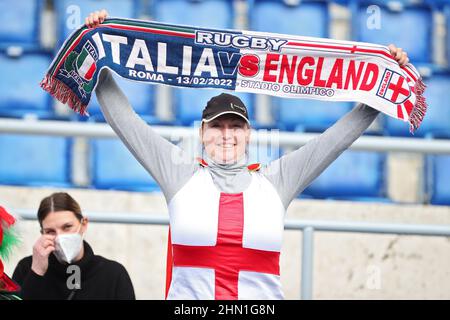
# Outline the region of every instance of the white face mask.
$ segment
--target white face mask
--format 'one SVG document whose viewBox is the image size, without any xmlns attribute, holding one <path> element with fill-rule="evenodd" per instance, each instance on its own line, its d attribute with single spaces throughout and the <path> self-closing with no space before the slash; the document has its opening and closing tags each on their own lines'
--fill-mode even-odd
<svg viewBox="0 0 450 320">
<path fill-rule="evenodd" d="M 70 264 L 73 260 L 81 251 L 83 243 L 83 238 L 81 234 L 80 236 L 79 230 L 81 230 L 81 225 L 80 228 L 77 232 L 68 234 L 61 234 L 56 237 L 55 242 L 55 249 L 54 253 L 56 257 L 60 262 L 64 261 Z"/>
</svg>

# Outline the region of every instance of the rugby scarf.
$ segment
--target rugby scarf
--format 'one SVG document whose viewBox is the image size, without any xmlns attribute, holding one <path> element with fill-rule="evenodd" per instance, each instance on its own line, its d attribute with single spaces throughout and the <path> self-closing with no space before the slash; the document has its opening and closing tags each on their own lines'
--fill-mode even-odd
<svg viewBox="0 0 450 320">
<path fill-rule="evenodd" d="M 236 91 L 257 93 L 289 98 L 302 98 L 335 101 L 352 101 L 364 103 L 388 115 L 410 123 L 411 132 L 418 128 L 426 112 L 426 104 L 423 94 L 425 87 L 418 72 L 411 63 L 401 68 L 385 46 L 375 44 L 246 31 L 209 29 L 137 20 L 110 18 L 96 28 L 79 27 L 65 42 L 52 63 L 41 84 L 43 88 L 56 98 L 81 114 L 85 114 L 101 69 L 106 67 L 122 77 L 139 82 L 162 84 L 181 87 L 204 88 L 217 88 Z"/>
</svg>

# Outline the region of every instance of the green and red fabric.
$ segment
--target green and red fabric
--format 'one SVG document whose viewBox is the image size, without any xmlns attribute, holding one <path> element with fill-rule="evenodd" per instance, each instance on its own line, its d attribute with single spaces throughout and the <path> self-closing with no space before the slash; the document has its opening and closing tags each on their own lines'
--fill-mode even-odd
<svg viewBox="0 0 450 320">
<path fill-rule="evenodd" d="M 14 300 L 18 297 L 14 295 L 20 291 L 20 288 L 17 283 L 16 283 L 4 273 L 4 266 L 1 259 L 7 259 L 11 254 L 13 249 L 18 243 L 18 238 L 14 231 L 13 226 L 16 222 L 15 218 L 11 215 L 0 205 L 0 299 Z"/>
<path fill-rule="evenodd" d="M 95 28 L 80 27 L 65 41 L 40 85 L 59 100 L 82 114 L 87 114 L 87 108 L 101 69 L 107 68 L 124 78 L 138 82 L 196 88 L 211 88 L 265 94 L 288 98 L 301 98 L 334 101 L 351 101 L 364 103 L 388 115 L 409 123 L 411 132 L 418 128 L 426 112 L 427 106 L 423 95 L 425 87 L 420 75 L 411 63 L 401 67 L 391 55 L 388 47 L 377 44 L 247 31 L 210 29 L 137 20 L 110 18 Z"/>
</svg>

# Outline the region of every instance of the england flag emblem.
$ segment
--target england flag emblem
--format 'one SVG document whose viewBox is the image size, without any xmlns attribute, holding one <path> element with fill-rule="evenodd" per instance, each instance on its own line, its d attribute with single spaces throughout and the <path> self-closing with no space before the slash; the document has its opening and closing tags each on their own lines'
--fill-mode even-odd
<svg viewBox="0 0 450 320">
<path fill-rule="evenodd" d="M 387 69 L 382 77 L 382 81 L 378 90 L 377 95 L 381 97 L 394 103 L 399 104 L 404 103 L 411 95 L 411 91 L 407 79 L 406 79 L 398 73 L 391 70 Z"/>
<path fill-rule="evenodd" d="M 98 56 L 96 51 L 92 44 L 88 41 L 78 56 L 76 60 L 76 65 L 78 73 L 82 78 L 88 81 L 91 80 L 96 69 L 96 60 L 98 60 Z"/>
</svg>

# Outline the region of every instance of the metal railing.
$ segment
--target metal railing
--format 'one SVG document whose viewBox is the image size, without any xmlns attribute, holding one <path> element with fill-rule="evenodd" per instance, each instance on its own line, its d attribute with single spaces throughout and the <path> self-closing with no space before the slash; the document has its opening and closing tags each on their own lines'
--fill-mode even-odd
<svg viewBox="0 0 450 320">
<path fill-rule="evenodd" d="M 435 236 L 450 237 L 450 225 L 435 225 L 401 224 L 376 223 L 332 221 L 312 220 L 290 220 L 288 218 L 285 222 L 285 230 L 303 230 L 302 249 L 301 272 L 301 291 L 300 295 L 302 300 L 310 300 L 313 296 L 313 271 L 314 235 L 316 231 L 328 232 L 364 233 L 427 236 Z M 91 222 L 106 223 L 133 224 L 156 225 L 169 225 L 169 219 L 167 215 L 156 215 L 129 213 L 103 213 L 89 212 L 85 214 Z M 26 220 L 36 220 L 36 212 L 31 210 L 22 210 L 11 210 Z"/>
<path fill-rule="evenodd" d="M 117 137 L 108 124 L 100 123 L 57 121 L 49 121 L 29 119 L 22 120 L 12 119 L 0 119 L 0 133 L 30 134 L 43 135 L 50 135 L 95 138 L 106 138 Z M 415 138 L 380 137 L 376 136 L 360 136 L 350 147 L 350 149 L 359 150 L 391 152 L 404 152 L 440 154 L 450 154 L 450 140 Z M 157 133 L 166 138 L 170 139 L 177 138 L 182 139 L 186 138 L 190 139 L 194 139 L 198 138 L 198 132 L 195 128 L 183 127 L 159 126 L 152 126 Z M 277 132 L 277 138 L 280 146 L 287 147 L 298 147 L 304 145 L 310 140 L 318 136 L 320 134 L 303 133 Z M 254 135 L 255 142 L 270 144 L 273 140 L 273 130 L 269 131 L 261 130 Z"/>
</svg>

